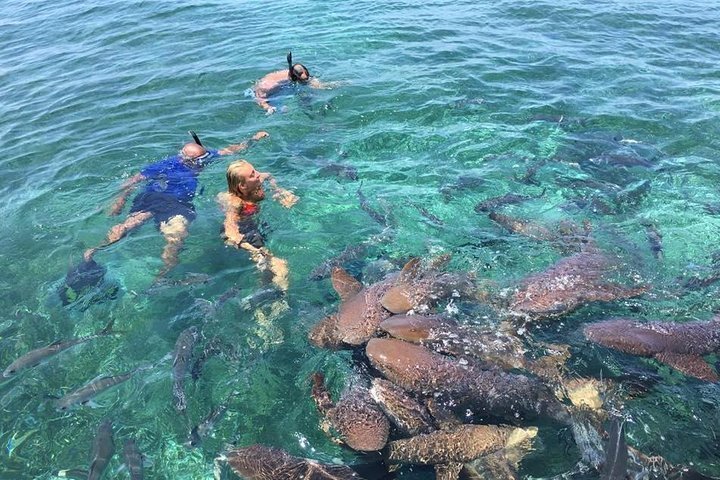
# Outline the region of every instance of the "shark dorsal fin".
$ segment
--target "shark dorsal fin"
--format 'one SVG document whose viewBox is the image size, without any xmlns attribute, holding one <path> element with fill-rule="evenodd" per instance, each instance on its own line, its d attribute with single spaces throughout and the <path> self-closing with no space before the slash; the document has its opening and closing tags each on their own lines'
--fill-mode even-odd
<svg viewBox="0 0 720 480">
<path fill-rule="evenodd" d="M 421 272 L 421 262 L 418 257 L 414 257 L 407 262 L 404 266 L 399 275 L 398 280 L 398 284 L 407 283 L 420 276 Z"/>
<path fill-rule="evenodd" d="M 655 355 L 655 359 L 676 369 L 686 375 L 705 381 L 716 382 L 720 380 L 717 373 L 714 370 L 702 357 L 698 355 L 669 352 L 662 352 Z"/>
<path fill-rule="evenodd" d="M 337 267 L 332 270 L 331 279 L 333 287 L 340 297 L 342 301 L 346 301 L 349 298 L 355 295 L 363 288 L 361 283 L 342 268 Z"/>
</svg>

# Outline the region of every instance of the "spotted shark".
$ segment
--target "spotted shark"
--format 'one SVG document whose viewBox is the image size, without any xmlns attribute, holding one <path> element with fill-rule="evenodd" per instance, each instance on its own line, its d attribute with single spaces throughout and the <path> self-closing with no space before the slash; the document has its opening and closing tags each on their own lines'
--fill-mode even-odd
<svg viewBox="0 0 720 480">
<path fill-rule="evenodd" d="M 370 396 L 369 392 L 364 388 L 357 386 L 349 388 L 337 403 L 333 403 L 329 393 L 325 386 L 323 373 L 315 372 L 312 377 L 312 395 L 320 412 L 324 416 L 323 429 L 328 433 L 331 427 L 340 434 L 340 441 L 356 451 L 378 451 L 384 447 L 388 438 L 390 427 L 389 421 L 380 408 Z"/>
<path fill-rule="evenodd" d="M 599 301 L 607 302 L 639 296 L 647 291 L 647 286 L 626 286 L 612 281 L 611 277 L 616 274 L 618 267 L 612 259 L 597 250 L 591 250 L 563 258 L 542 272 L 530 276 L 523 280 L 514 292 L 509 305 L 510 314 L 533 320 L 538 320 L 562 316 L 588 303 Z"/>
<path fill-rule="evenodd" d="M 342 465 L 323 464 L 313 460 L 293 456 L 283 450 L 262 445 L 254 445 L 232 450 L 215 460 L 227 462 L 233 471 L 243 478 L 250 480 L 293 480 L 302 479 L 325 480 L 362 480 L 360 476 L 350 467 Z"/>
<path fill-rule="evenodd" d="M 588 325 L 584 329 L 584 336 L 592 342 L 630 354 L 653 358 L 672 367 L 689 376 L 705 381 L 716 382 L 720 380 L 718 374 L 702 357 L 709 354 L 720 352 L 720 317 L 716 317 L 711 320 L 680 323 L 655 321 L 643 323 L 629 318 L 614 318 Z"/>
<path fill-rule="evenodd" d="M 424 347 L 399 340 L 386 338 L 372 338 L 366 346 L 366 354 L 371 363 L 384 377 L 412 393 L 427 396 L 446 398 L 453 411 L 465 413 L 469 411 L 480 419 L 498 419 L 510 423 L 542 417 L 551 418 L 568 426 L 571 422 L 570 413 L 546 386 L 533 377 L 496 370 L 484 370 L 466 361 L 453 359 L 432 351 Z"/>
</svg>

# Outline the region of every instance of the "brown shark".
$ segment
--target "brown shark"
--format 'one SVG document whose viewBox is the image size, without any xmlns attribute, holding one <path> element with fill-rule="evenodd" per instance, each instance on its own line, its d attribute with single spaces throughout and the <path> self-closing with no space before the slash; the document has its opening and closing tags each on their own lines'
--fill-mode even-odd
<svg viewBox="0 0 720 480">
<path fill-rule="evenodd" d="M 511 299 L 509 309 L 511 314 L 533 320 L 545 319 L 564 315 L 588 303 L 599 301 L 607 302 L 639 296 L 647 291 L 647 287 L 643 286 L 626 287 L 609 279 L 616 271 L 617 267 L 609 257 L 596 251 L 588 251 L 563 258 L 544 271 L 526 278 L 518 287 Z"/>
<path fill-rule="evenodd" d="M 337 403 L 333 404 L 329 393 L 324 384 L 324 375 L 316 372 L 312 377 L 312 395 L 320 412 L 325 418 L 326 422 L 322 429 L 329 433 L 331 427 L 340 434 L 340 440 L 351 448 L 358 451 L 377 451 L 384 447 L 388 438 L 390 425 L 388 419 L 377 404 L 373 400 L 366 389 L 359 387 L 354 387 L 348 390 Z"/>
<path fill-rule="evenodd" d="M 443 396 L 451 400 L 454 410 L 464 412 L 468 409 L 481 418 L 499 419 L 512 423 L 541 416 L 548 417 L 565 424 L 570 424 L 570 416 L 565 406 L 559 402 L 550 390 L 537 379 L 522 375 L 509 373 L 498 370 L 482 370 L 462 360 L 455 360 L 432 351 L 422 346 L 394 339 L 373 338 L 366 345 L 366 354 L 373 366 L 392 382 L 413 393 L 431 396 Z"/>
<path fill-rule="evenodd" d="M 374 378 L 371 385 L 370 394 L 396 428 L 399 434 L 404 437 L 411 437 L 420 434 L 429 433 L 436 429 L 432 416 L 425 405 L 416 400 L 400 387 L 389 381 L 379 378 Z"/>
<path fill-rule="evenodd" d="M 234 472 L 243 478 L 249 480 L 295 480 L 299 479 L 316 480 L 362 480 L 358 474 L 347 466 L 323 464 L 309 459 L 295 457 L 283 450 L 261 445 L 252 445 L 252 446 L 231 450 L 216 460 L 226 461 Z"/>
<path fill-rule="evenodd" d="M 653 358 L 674 368 L 685 374 L 702 380 L 714 382 L 720 380 L 717 373 L 701 356 L 720 352 L 720 316 L 708 321 L 703 321 L 680 323 L 656 321 L 644 323 L 625 318 L 615 318 L 589 325 L 584 328 L 585 337 L 592 342 L 630 354 Z"/>
<path fill-rule="evenodd" d="M 423 263 L 419 258 L 414 258 L 407 263 L 390 289 L 382 296 L 381 303 L 383 307 L 394 314 L 401 314 L 413 310 L 422 312 L 427 310 L 440 300 L 445 298 L 472 295 L 474 290 L 473 280 L 467 274 L 454 272 L 445 272 L 441 271 L 450 261 L 450 255 L 441 255 Z"/>
<path fill-rule="evenodd" d="M 396 277 L 391 276 L 366 288 L 343 269 L 337 267 L 332 270 L 331 278 L 333 287 L 340 297 L 342 302 L 336 314 L 327 317 L 316 324 L 309 334 L 309 339 L 314 345 L 325 348 L 340 348 L 345 345 L 355 346 L 363 344 L 376 333 L 377 327 L 381 321 L 389 317 L 391 313 L 382 307 L 380 300 L 387 290 L 391 287 Z"/>
<path fill-rule="evenodd" d="M 461 325 L 450 319 L 439 316 L 405 315 L 395 315 L 380 323 L 380 329 L 388 333 L 395 338 L 423 345 L 437 352 L 450 354 L 458 356 L 468 355 L 480 359 L 484 362 L 506 369 L 527 369 L 529 364 L 524 355 L 526 350 L 521 339 L 507 330 L 495 328 L 481 329 L 475 326 Z"/>
<path fill-rule="evenodd" d="M 518 234 L 537 241 L 549 242 L 555 248 L 566 254 L 576 253 L 594 245 L 594 241 L 590 236 L 590 225 L 586 223 L 580 226 L 568 220 L 561 221 L 551 227 L 547 227 L 535 222 L 510 216 L 502 213 L 493 212 L 489 214 L 489 218 L 502 226 L 511 232 Z"/>
<path fill-rule="evenodd" d="M 450 431 L 440 430 L 408 439 L 395 440 L 389 443 L 386 458 L 391 463 L 405 463 L 430 465 L 460 463 L 465 463 L 505 448 L 516 443 L 520 440 L 529 436 L 534 437 L 538 429 L 533 427 L 527 429 L 508 426 L 484 425 L 461 425 Z"/>
</svg>

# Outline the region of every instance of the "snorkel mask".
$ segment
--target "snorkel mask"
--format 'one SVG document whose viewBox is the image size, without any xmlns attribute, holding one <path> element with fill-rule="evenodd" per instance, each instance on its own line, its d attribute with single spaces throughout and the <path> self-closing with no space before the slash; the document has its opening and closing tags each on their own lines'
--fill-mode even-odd
<svg viewBox="0 0 720 480">
<path fill-rule="evenodd" d="M 288 70 L 289 77 L 291 81 L 305 82 L 309 80 L 310 76 L 309 70 L 303 65 L 298 63 L 293 65 L 292 58 L 292 53 L 288 52 L 287 56 Z M 307 74 L 307 78 L 303 80 L 300 76 L 303 70 Z M 301 71 L 297 73 L 296 69 L 301 69 Z"/>
<path fill-rule="evenodd" d="M 183 152 L 182 154 L 185 159 L 190 162 L 194 164 L 199 166 L 203 166 L 206 160 L 210 158 L 211 154 L 204 146 L 201 142 L 198 136 L 194 131 L 191 130 L 187 132 L 193 139 L 194 143 L 203 148 L 206 152 L 201 155 L 191 157 L 187 157 Z"/>
</svg>

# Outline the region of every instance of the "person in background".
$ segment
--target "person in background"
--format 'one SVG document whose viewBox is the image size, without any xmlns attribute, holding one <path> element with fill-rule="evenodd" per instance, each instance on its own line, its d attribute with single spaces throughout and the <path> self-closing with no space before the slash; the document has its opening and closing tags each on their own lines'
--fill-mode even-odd
<svg viewBox="0 0 720 480">
<path fill-rule="evenodd" d="M 259 211 L 259 204 L 265 197 L 264 182 L 268 180 L 273 192 L 273 198 L 286 208 L 290 208 L 298 201 L 298 197 L 291 192 L 279 187 L 273 177 L 269 174 L 256 171 L 252 164 L 244 160 L 240 160 L 229 164 L 226 174 L 228 190 L 217 195 L 218 202 L 225 213 L 223 237 L 227 245 L 248 251 L 253 261 L 261 272 L 269 272 L 272 276 L 272 281 L 283 293 L 288 287 L 288 269 L 286 260 L 275 257 L 265 246 L 264 238 L 258 228 L 256 217 Z"/>
<path fill-rule="evenodd" d="M 253 92 L 256 103 L 265 110 L 267 114 L 273 114 L 277 109 L 269 103 L 269 97 L 276 93 L 284 87 L 297 83 L 304 84 L 317 89 L 327 89 L 335 87 L 337 83 L 322 83 L 315 77 L 311 76 L 308 69 L 303 65 L 298 63 L 293 64 L 291 51 L 287 55 L 288 69 L 271 72 L 256 82 L 253 88 Z"/>
<path fill-rule="evenodd" d="M 161 256 L 164 265 L 157 276 L 156 281 L 164 277 L 178 262 L 178 255 L 188 234 L 188 228 L 196 215 L 193 201 L 198 185 L 198 176 L 205 167 L 220 157 L 233 154 L 247 149 L 250 144 L 268 136 L 268 132 L 260 131 L 249 140 L 217 150 L 206 148 L 194 132 L 189 132 L 195 141 L 184 144 L 179 153 L 149 165 L 123 183 L 121 193 L 110 209 L 110 215 L 117 215 L 121 213 L 129 196 L 140 183 L 145 183 L 145 187 L 134 199 L 128 215 L 124 221 L 112 227 L 108 232 L 104 243 L 99 246 L 86 250 L 83 257 L 85 262 L 91 262 L 97 250 L 116 243 L 130 232 L 152 219 L 165 239 L 165 245 Z"/>
</svg>

